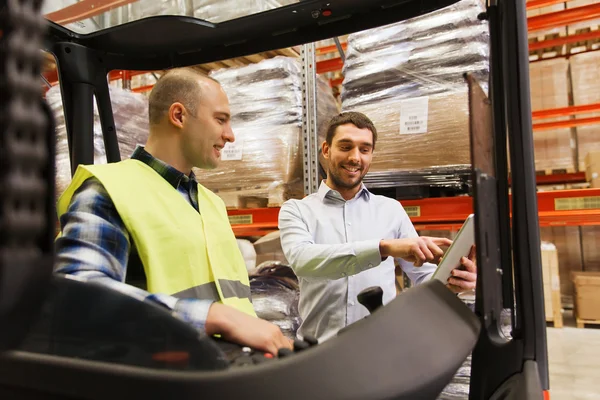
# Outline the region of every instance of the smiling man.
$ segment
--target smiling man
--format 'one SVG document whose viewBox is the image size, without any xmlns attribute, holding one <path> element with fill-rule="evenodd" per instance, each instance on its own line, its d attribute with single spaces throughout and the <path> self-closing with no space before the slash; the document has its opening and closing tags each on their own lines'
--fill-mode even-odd
<svg viewBox="0 0 600 400">
<path fill-rule="evenodd" d="M 208 169 L 217 167 L 224 144 L 235 140 L 231 127 L 229 101 L 219 83 L 191 69 L 176 69 L 168 72 L 158 81 L 149 97 L 149 137 L 145 147 L 139 146 L 129 160 L 106 165 L 79 166 L 71 184 L 60 198 L 57 207 L 62 233 L 56 242 L 57 273 L 73 275 L 85 280 L 99 283 L 146 301 L 150 301 L 165 307 L 184 320 L 210 335 L 217 334 L 233 342 L 275 354 L 282 347 L 291 348 L 291 343 L 276 326 L 257 318 L 251 303 L 248 274 L 221 199 L 198 183 L 191 167 Z M 138 288 L 128 284 L 137 270 L 142 279 Z"/>
<path fill-rule="evenodd" d="M 335 336 L 340 329 L 366 316 L 369 311 L 356 301 L 358 293 L 369 286 L 380 286 L 383 290 L 384 305 L 396 296 L 394 257 L 415 285 L 428 280 L 436 269 L 435 264 L 443 254 L 442 247 L 452 243 L 446 238 L 419 237 L 404 209 L 398 201 L 370 193 L 362 182 L 370 167 L 377 138 L 376 128 L 369 118 L 358 112 L 347 112 L 334 117 L 329 123 L 326 139 L 322 146 L 322 154 L 328 162 L 327 180 L 321 183 L 318 192 L 300 200 L 290 200 L 282 205 L 279 216 L 279 225 L 283 251 L 300 281 L 300 294 L 299 311 L 303 320 L 298 333 L 300 337 L 311 335 L 322 341 Z M 476 280 L 476 267 L 472 260 L 463 257 L 461 269 L 454 270 L 448 284 L 449 288 L 457 292 L 474 289 Z"/>
</svg>

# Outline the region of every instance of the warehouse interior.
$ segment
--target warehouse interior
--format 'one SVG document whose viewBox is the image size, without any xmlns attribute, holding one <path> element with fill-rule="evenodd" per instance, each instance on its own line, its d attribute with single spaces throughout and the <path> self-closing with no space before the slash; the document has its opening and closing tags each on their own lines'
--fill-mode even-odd
<svg viewBox="0 0 600 400">
<path fill-rule="evenodd" d="M 278 227 L 278 213 L 284 202 L 315 193 L 328 168 L 320 149 L 330 119 L 341 112 L 358 111 L 370 116 L 379 133 L 371 167 L 363 182 L 370 192 L 399 200 L 419 235 L 454 239 L 467 217 L 474 212 L 468 87 L 463 74 L 472 76 L 487 95 L 491 64 L 489 24 L 482 16 L 487 4 L 480 0 L 460 0 L 450 6 L 399 22 L 320 41 L 192 66 L 197 71 L 218 81 L 229 97 L 235 141 L 224 146 L 219 167 L 211 170 L 193 169 L 198 181 L 222 199 L 249 274 L 254 307 L 259 317 L 276 324 L 288 337 L 294 338 L 301 321 L 298 311 L 299 283 L 282 249 Z M 526 0 L 529 53 L 529 84 L 542 273 L 550 390 L 544 395 L 554 400 L 599 398 L 597 366 L 600 350 L 600 79 L 600 4 L 594 0 Z M 50 21 L 83 35 L 150 17 L 165 15 L 189 16 L 216 24 L 294 4 L 293 0 L 45 0 L 40 13 Z M 157 81 L 167 70 L 112 70 L 107 76 L 121 160 L 129 158 L 137 146 L 148 140 L 148 97 Z M 73 170 L 57 60 L 51 52 L 44 52 L 40 89 L 55 118 L 56 201 L 70 184 Z M 438 399 L 469 399 L 470 361 L 468 357 Z M 94 164 L 107 163 L 100 114 L 94 104 Z M 397 266 L 395 283 L 398 295 L 413 289 L 409 278 Z M 458 295 L 465 304 L 474 305 L 475 291 Z M 328 10 L 326 3 L 319 11 L 325 16 Z M 503 316 L 508 326 L 512 316 Z"/>
</svg>

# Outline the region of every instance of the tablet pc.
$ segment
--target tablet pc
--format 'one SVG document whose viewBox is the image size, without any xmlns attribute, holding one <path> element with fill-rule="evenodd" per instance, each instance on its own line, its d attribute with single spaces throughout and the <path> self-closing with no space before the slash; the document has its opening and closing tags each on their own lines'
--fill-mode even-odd
<svg viewBox="0 0 600 400">
<path fill-rule="evenodd" d="M 474 214 L 470 214 L 467 218 L 462 226 L 453 242 L 444 255 L 431 279 L 437 279 L 446 284 L 449 277 L 451 277 L 451 271 L 460 266 L 460 261 L 462 257 L 468 257 L 471 248 L 475 243 L 474 220 Z"/>
</svg>

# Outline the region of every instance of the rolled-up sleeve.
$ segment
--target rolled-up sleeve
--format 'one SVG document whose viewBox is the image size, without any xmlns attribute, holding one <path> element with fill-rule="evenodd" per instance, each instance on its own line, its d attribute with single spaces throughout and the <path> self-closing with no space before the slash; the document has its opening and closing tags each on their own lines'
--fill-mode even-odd
<svg viewBox="0 0 600 400">
<path fill-rule="evenodd" d="M 396 258 L 397 261 L 401 268 L 406 274 L 414 285 L 417 285 L 429 280 L 437 268 L 437 265 L 430 263 L 425 263 L 421 266 L 417 267 L 412 263 L 400 258 Z M 414 238 L 419 236 L 408 216 L 402 207 L 399 211 L 401 215 L 401 223 L 398 232 L 398 239 L 410 238 Z"/>
</svg>

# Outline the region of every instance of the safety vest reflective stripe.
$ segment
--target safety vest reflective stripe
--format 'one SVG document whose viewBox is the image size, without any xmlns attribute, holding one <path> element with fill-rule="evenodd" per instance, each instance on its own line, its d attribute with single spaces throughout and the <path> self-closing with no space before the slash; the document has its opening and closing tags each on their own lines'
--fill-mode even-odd
<svg viewBox="0 0 600 400">
<path fill-rule="evenodd" d="M 217 287 L 215 282 L 211 282 L 193 287 L 174 294 L 173 296 L 180 298 L 191 298 L 212 299 L 217 301 L 220 299 Z M 237 297 L 240 298 L 251 298 L 251 292 L 250 287 L 247 286 L 238 281 L 219 279 L 218 281 L 225 298 Z"/>
</svg>

